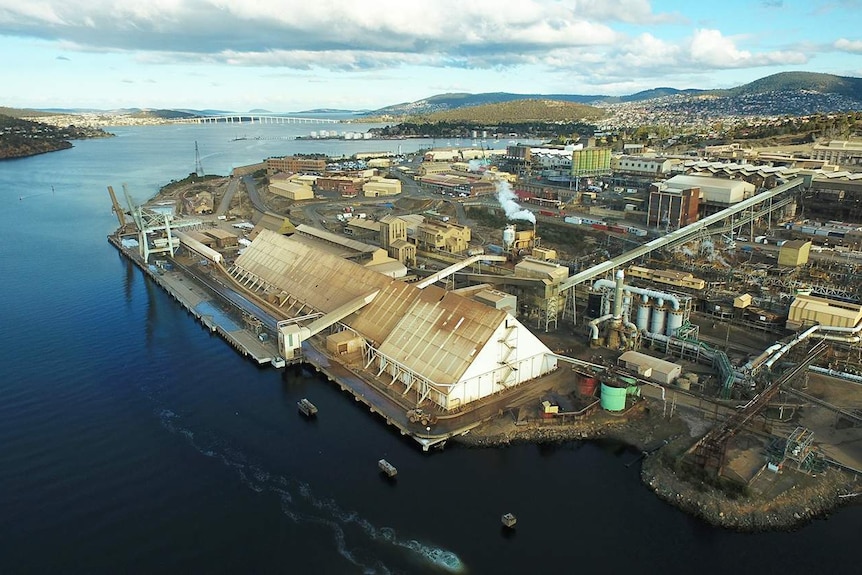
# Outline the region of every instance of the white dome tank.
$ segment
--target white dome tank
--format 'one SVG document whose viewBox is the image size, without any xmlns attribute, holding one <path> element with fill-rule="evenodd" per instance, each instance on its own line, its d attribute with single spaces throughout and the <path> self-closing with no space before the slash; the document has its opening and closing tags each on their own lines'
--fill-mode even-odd
<svg viewBox="0 0 862 575">
<path fill-rule="evenodd" d="M 515 229 L 513 225 L 508 225 L 503 231 L 503 241 L 505 246 L 507 250 L 512 246 L 515 240 Z"/>
</svg>

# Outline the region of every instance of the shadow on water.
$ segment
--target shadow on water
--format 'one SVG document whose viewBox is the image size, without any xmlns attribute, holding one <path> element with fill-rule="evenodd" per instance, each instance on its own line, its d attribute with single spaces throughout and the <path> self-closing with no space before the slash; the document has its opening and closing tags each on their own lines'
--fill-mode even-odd
<svg viewBox="0 0 862 575">
<path fill-rule="evenodd" d="M 145 327 L 145 340 L 148 347 L 153 343 L 154 335 L 159 320 L 158 307 L 158 300 L 159 290 L 152 281 L 144 281 L 147 303 L 147 309 Z"/>
<path fill-rule="evenodd" d="M 503 539 L 510 540 L 515 538 L 517 531 L 511 527 L 501 526 L 500 530 L 500 534 Z"/>
<path fill-rule="evenodd" d="M 127 305 L 127 308 L 131 306 L 134 285 L 137 272 L 135 265 L 124 256 L 118 252 L 118 256 L 123 263 L 125 268 L 124 285 L 124 293 Z"/>
</svg>

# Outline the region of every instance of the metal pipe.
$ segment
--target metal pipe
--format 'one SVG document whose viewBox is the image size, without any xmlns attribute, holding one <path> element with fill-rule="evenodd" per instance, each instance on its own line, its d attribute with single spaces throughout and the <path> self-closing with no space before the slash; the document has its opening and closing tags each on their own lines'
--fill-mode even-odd
<svg viewBox="0 0 862 575">
<path fill-rule="evenodd" d="M 673 294 L 640 288 L 628 285 L 623 285 L 623 290 L 628 293 L 641 295 L 663 300 L 670 302 L 674 310 L 679 310 L 680 303 L 677 297 Z M 616 282 L 605 279 L 600 279 L 593 283 L 593 289 L 607 288 L 616 289 Z"/>
<path fill-rule="evenodd" d="M 783 346 L 771 357 L 765 362 L 766 368 L 771 370 L 771 368 L 777 360 L 793 347 L 797 344 L 806 339 L 820 329 L 820 325 L 815 325 L 801 333 L 792 340 Z"/>
<path fill-rule="evenodd" d="M 861 321 L 852 327 L 844 327 L 820 326 L 820 331 L 825 332 L 845 333 L 850 334 L 854 334 L 859 333 L 862 329 L 862 321 Z"/>
<path fill-rule="evenodd" d="M 844 379 L 858 383 L 862 383 L 862 375 L 848 373 L 812 365 L 808 367 L 810 371 Z"/>
<path fill-rule="evenodd" d="M 598 340 L 599 336 L 598 325 L 604 322 L 613 318 L 613 314 L 607 314 L 592 320 L 588 324 L 591 330 L 591 340 Z"/>
<path fill-rule="evenodd" d="M 774 352 L 782 347 L 782 343 L 776 343 L 769 347 L 757 357 L 750 361 L 745 364 L 744 368 L 750 370 L 756 368 Z"/>
</svg>

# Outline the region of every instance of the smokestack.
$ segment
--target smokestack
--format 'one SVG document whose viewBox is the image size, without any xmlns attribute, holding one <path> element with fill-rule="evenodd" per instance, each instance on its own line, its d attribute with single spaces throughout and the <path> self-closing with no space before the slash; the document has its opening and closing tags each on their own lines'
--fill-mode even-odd
<svg viewBox="0 0 862 575">
<path fill-rule="evenodd" d="M 616 280 L 614 300 L 613 315 L 613 320 L 620 320 L 622 316 L 623 293 L 624 279 L 624 271 L 621 269 L 616 271 Z"/>
</svg>

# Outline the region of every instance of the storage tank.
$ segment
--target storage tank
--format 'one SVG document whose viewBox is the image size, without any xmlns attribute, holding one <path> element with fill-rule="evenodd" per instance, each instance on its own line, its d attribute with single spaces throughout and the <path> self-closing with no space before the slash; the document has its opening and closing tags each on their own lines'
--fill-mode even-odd
<svg viewBox="0 0 862 575">
<path fill-rule="evenodd" d="M 646 296 L 642 296 L 638 304 L 635 323 L 637 328 L 641 331 L 647 331 L 649 324 L 650 308 L 651 306 L 649 300 Z"/>
<path fill-rule="evenodd" d="M 607 411 L 621 411 L 625 409 L 627 392 L 626 387 L 616 387 L 607 385 L 604 381 L 601 385 L 601 394 L 600 401 L 601 407 Z"/>
<path fill-rule="evenodd" d="M 577 384 L 576 389 L 579 396 L 590 397 L 594 396 L 596 389 L 598 386 L 598 380 L 596 377 L 583 373 L 577 372 Z"/>
<path fill-rule="evenodd" d="M 503 242 L 506 250 L 508 251 L 511 247 L 515 240 L 516 235 L 514 226 L 510 225 L 503 230 Z"/>
<path fill-rule="evenodd" d="M 668 311 L 667 318 L 666 335 L 671 336 L 676 336 L 679 329 L 682 325 L 683 321 L 683 310 L 672 310 Z"/>
<path fill-rule="evenodd" d="M 653 307 L 650 328 L 650 333 L 658 334 L 662 334 L 664 330 L 666 310 L 664 305 L 658 303 Z"/>
</svg>

